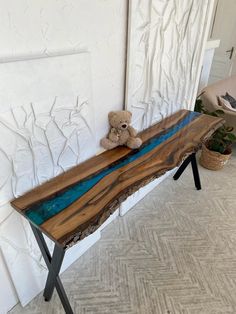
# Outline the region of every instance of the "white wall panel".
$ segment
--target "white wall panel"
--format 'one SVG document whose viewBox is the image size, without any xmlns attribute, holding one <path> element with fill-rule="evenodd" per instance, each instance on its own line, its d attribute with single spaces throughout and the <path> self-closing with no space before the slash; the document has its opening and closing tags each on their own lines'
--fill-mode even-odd
<svg viewBox="0 0 236 314">
<path fill-rule="evenodd" d="M 18 196 L 49 179 L 74 166 L 83 160 L 95 154 L 95 144 L 94 113 L 91 96 L 90 58 L 88 53 L 81 53 L 72 55 L 6 63 L 0 64 L 0 135 L 1 139 L 0 148 L 0 170 L 1 174 L 0 183 L 0 205 Z M 91 145 L 87 146 L 88 141 Z"/>
<path fill-rule="evenodd" d="M 127 0 L 62 0 L 8 1 L 0 0 L 0 101 L 0 132 L 1 136 L 0 153 L 0 169 L 1 173 L 0 184 L 0 245 L 18 295 L 22 304 L 29 302 L 41 289 L 47 272 L 27 222 L 11 209 L 6 201 L 13 197 L 61 172 L 84 159 L 99 149 L 99 140 L 108 130 L 107 115 L 109 111 L 122 109 L 124 101 L 124 83 L 127 4 Z M 40 59 L 38 63 L 30 59 L 89 51 L 90 59 L 88 63 L 88 53 L 83 54 L 81 62 L 66 62 L 63 68 L 59 63 L 57 73 L 49 71 L 54 59 Z M 100 238 L 100 230 L 73 248 L 66 256 L 64 269 Z M 94 124 L 90 119 L 87 102 L 92 93 L 93 112 L 95 119 Z M 47 63 L 48 71 L 39 73 L 41 63 Z M 60 88 L 54 89 L 53 78 L 58 77 Z M 91 129 L 95 129 L 95 137 L 88 138 Z M 13 60 L 24 60 L 20 62 L 5 63 Z M 91 79 L 88 84 L 88 72 L 91 72 Z M 67 81 L 61 82 L 65 74 Z M 24 271 L 27 275 L 23 278 Z M 14 295 L 12 301 L 16 300 Z M 89 127 L 84 127 L 88 123 Z"/>
<path fill-rule="evenodd" d="M 0 0 L 0 61 L 19 59 L 26 59 L 38 56 L 48 56 L 66 53 L 88 51 L 91 53 L 92 88 L 96 120 L 96 142 L 98 147 L 99 139 L 103 137 L 108 130 L 107 119 L 108 112 L 112 110 L 118 110 L 122 108 L 124 104 L 124 87 L 126 42 L 127 10 L 127 0 L 33 0 L 35 1 L 23 0 L 18 1 L 12 0 Z"/>
<path fill-rule="evenodd" d="M 1 251 L 0 252 L 0 275 L 1 279 L 0 284 L 0 292 L 1 290 L 0 297 L 0 314 L 4 314 L 12 307 L 17 303 L 17 298 L 14 287 L 11 280 L 10 275 L 3 259 Z"/>
<path fill-rule="evenodd" d="M 0 136 L 1 140 L 0 147 L 0 197 L 1 213 L 0 228 L 0 245 L 19 298 L 24 305 L 29 299 L 33 297 L 42 289 L 47 272 L 40 253 L 37 248 L 27 221 L 14 212 L 7 202 L 51 178 L 76 165 L 83 160 L 95 154 L 95 145 L 94 112 L 92 103 L 91 92 L 90 58 L 89 53 L 82 53 L 72 55 L 4 63 L 0 64 Z"/>
<path fill-rule="evenodd" d="M 130 5 L 129 38 L 129 54 L 127 74 L 128 74 L 127 87 L 126 104 L 127 108 L 133 112 L 134 120 L 134 125 L 139 129 L 145 128 L 177 110 L 181 108 L 192 108 L 198 80 L 204 46 L 210 21 L 211 9 L 214 0 L 171 0 L 167 1 L 157 0 L 131 0 Z"/>
</svg>

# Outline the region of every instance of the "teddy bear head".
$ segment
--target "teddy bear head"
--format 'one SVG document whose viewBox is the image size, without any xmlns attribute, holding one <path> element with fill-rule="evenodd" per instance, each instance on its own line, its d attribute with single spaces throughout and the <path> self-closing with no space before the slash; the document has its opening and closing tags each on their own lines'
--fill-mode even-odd
<svg viewBox="0 0 236 314">
<path fill-rule="evenodd" d="M 108 116 L 109 122 L 111 126 L 112 127 L 121 130 L 126 130 L 130 124 L 131 122 L 132 113 L 128 111 L 111 111 Z"/>
</svg>

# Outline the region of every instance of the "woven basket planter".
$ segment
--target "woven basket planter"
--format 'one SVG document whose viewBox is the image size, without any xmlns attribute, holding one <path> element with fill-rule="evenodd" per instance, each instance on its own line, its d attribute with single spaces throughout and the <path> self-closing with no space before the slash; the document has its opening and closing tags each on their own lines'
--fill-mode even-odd
<svg viewBox="0 0 236 314">
<path fill-rule="evenodd" d="M 205 145 L 203 145 L 201 154 L 200 159 L 199 161 L 202 166 L 210 170 L 219 170 L 223 168 L 230 158 L 232 154 L 233 153 L 225 154 L 221 154 L 217 152 L 209 150 Z"/>
</svg>

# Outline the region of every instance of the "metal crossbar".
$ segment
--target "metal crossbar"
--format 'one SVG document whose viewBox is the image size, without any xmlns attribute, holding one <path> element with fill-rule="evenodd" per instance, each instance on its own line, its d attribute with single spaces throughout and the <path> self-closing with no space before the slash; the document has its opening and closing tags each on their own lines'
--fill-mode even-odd
<svg viewBox="0 0 236 314">
<path fill-rule="evenodd" d="M 64 257 L 65 253 L 64 249 L 56 244 L 55 244 L 54 248 L 53 255 L 51 256 L 45 240 L 41 231 L 32 224 L 30 224 L 33 232 L 42 254 L 49 271 L 44 291 L 44 297 L 45 301 L 50 301 L 55 287 L 58 294 L 66 314 L 73 314 L 73 311 L 71 307 L 67 296 L 62 283 L 59 277 L 59 274 Z"/>
<path fill-rule="evenodd" d="M 175 179 L 173 180 L 178 180 L 186 168 L 189 164 L 190 162 L 192 166 L 193 177 L 194 177 L 195 186 L 197 190 L 201 190 L 201 183 L 199 174 L 198 167 L 196 159 L 196 153 L 194 153 L 189 156 L 189 157 L 185 159 L 175 174 L 173 178 Z"/>
</svg>

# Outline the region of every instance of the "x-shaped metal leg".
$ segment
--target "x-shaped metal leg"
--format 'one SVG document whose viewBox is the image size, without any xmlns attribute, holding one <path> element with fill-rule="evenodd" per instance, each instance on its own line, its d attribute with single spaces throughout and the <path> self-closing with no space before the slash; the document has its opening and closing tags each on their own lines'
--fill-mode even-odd
<svg viewBox="0 0 236 314">
<path fill-rule="evenodd" d="M 60 247 L 55 244 L 55 245 L 52 257 L 43 236 L 40 230 L 36 228 L 33 224 L 30 224 L 44 259 L 49 271 L 46 284 L 44 291 L 44 295 L 45 301 L 50 301 L 55 287 L 60 299 L 63 306 L 66 314 L 73 314 L 73 312 L 68 299 L 65 291 L 59 276 L 60 269 L 62 264 L 65 253 L 64 249 Z"/>
<path fill-rule="evenodd" d="M 197 154 L 193 153 L 183 161 L 183 162 L 175 174 L 173 178 L 175 179 L 173 180 L 178 180 L 186 168 L 189 164 L 190 162 L 192 166 L 193 175 L 196 189 L 199 190 L 201 190 L 201 183 L 199 174 L 198 167 L 196 159 L 196 155 Z"/>
</svg>

